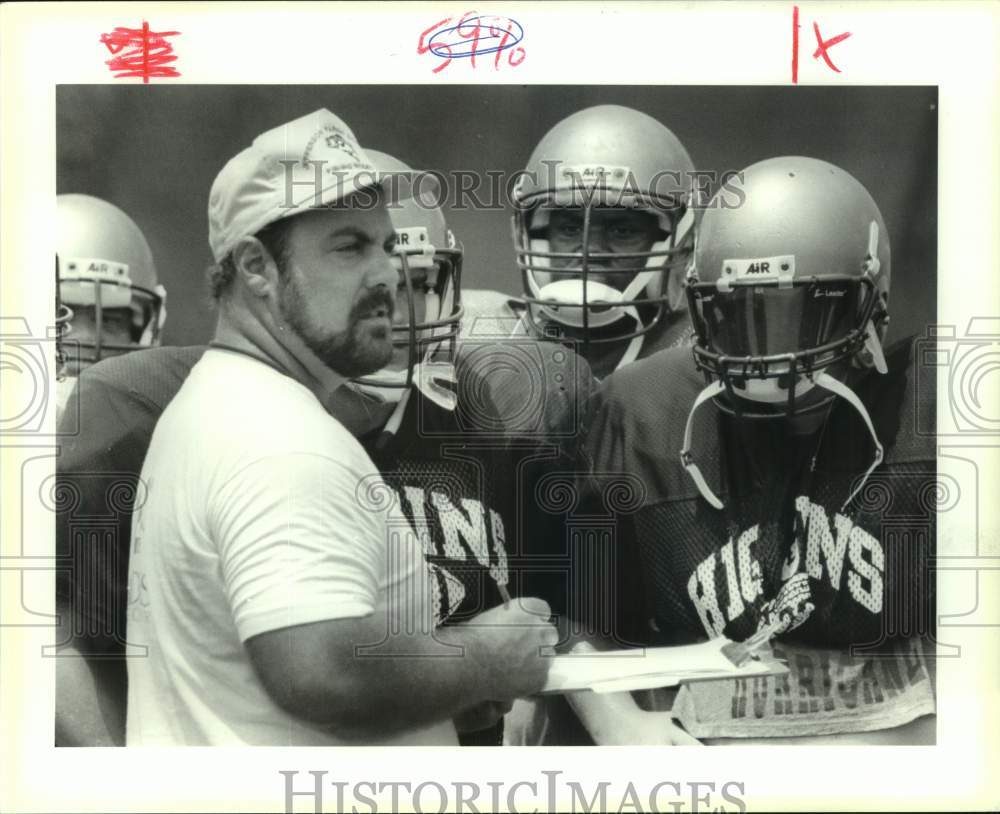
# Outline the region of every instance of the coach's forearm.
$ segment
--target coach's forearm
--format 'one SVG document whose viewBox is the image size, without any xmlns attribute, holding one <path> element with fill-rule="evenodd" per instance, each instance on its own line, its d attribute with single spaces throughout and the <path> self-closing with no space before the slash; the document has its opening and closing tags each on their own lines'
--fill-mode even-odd
<svg viewBox="0 0 1000 814">
<path fill-rule="evenodd" d="M 275 703 L 294 716 L 359 737 L 385 735 L 452 718 L 483 701 L 505 701 L 537 691 L 544 685 L 551 660 L 546 653 L 557 641 L 556 629 L 547 621 L 551 611 L 542 600 L 521 598 L 506 606 L 491 609 L 460 625 L 434 628 L 425 624 L 406 625 L 406 618 L 383 606 L 364 617 L 333 620 L 272 631 L 247 640 L 246 646 L 259 677 Z M 421 612 L 412 614 L 409 619 L 426 620 Z"/>
<path fill-rule="evenodd" d="M 341 695 L 332 724 L 339 735 L 358 738 L 385 736 L 455 717 L 474 706 L 503 694 L 497 687 L 493 671 L 476 653 L 484 647 L 479 630 L 458 626 L 437 629 L 433 636 L 394 637 L 372 650 L 371 654 L 359 653 L 353 658 L 353 677 L 345 697 Z"/>
</svg>

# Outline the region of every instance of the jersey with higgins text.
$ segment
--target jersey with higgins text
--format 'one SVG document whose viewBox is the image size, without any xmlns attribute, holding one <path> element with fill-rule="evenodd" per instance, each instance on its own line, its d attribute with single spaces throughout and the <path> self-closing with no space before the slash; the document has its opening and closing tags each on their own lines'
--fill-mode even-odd
<svg viewBox="0 0 1000 814">
<path fill-rule="evenodd" d="M 914 374 L 909 340 L 889 349 L 887 375 L 870 372 L 850 382 L 868 411 L 886 456 L 851 502 L 844 504 L 874 456 L 870 437 L 859 415 L 838 397 L 819 428 L 798 436 L 784 418 L 737 418 L 713 403 L 695 417 L 691 455 L 725 507 L 716 510 L 703 499 L 680 461 L 685 423 L 695 397 L 705 385 L 687 350 L 670 350 L 629 367 L 607 380 L 592 414 L 586 445 L 598 483 L 603 473 L 629 473 L 638 495 L 618 519 L 614 555 L 617 574 L 614 635 L 633 644 L 677 644 L 721 636 L 743 641 L 765 626 L 777 627 L 776 652 L 788 659 L 790 673 L 783 677 L 690 685 L 677 700 L 682 719 L 695 736 L 787 735 L 872 729 L 898 725 L 933 710 L 933 695 L 916 637 L 932 637 L 936 466 L 934 438 L 916 434 L 918 412 L 924 426 L 933 426 L 934 377 Z"/>
</svg>

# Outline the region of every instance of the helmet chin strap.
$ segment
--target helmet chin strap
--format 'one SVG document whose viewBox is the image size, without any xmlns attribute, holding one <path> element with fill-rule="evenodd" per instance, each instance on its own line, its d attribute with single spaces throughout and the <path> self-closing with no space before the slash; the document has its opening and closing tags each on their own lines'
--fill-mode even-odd
<svg viewBox="0 0 1000 814">
<path fill-rule="evenodd" d="M 872 439 L 875 449 L 875 454 L 872 462 L 857 485 L 850 493 L 842 506 L 841 511 L 848 505 L 863 487 L 874 470 L 883 461 L 884 449 L 876 434 L 868 412 L 854 391 L 838 380 L 828 375 L 824 372 L 820 372 L 815 378 L 817 385 L 845 399 L 860 415 L 864 421 Z"/>
<path fill-rule="evenodd" d="M 686 423 L 683 442 L 683 447 L 680 453 L 681 463 L 694 482 L 700 494 L 713 508 L 721 510 L 724 505 L 710 488 L 691 454 L 691 446 L 693 419 L 696 412 L 705 402 L 725 392 L 725 384 L 720 380 L 715 380 L 703 389 L 696 398 L 689 413 Z"/>
<path fill-rule="evenodd" d="M 368 395 L 381 402 L 393 402 L 398 403 L 406 392 L 407 370 L 393 370 L 385 368 L 365 376 L 366 382 L 354 382 L 353 387 L 359 391 Z"/>
<path fill-rule="evenodd" d="M 877 331 L 873 322 L 869 320 L 866 327 L 866 336 L 864 348 L 870 355 L 873 363 L 877 371 L 883 375 L 887 373 L 887 366 L 882 348 L 882 344 Z"/>
<path fill-rule="evenodd" d="M 724 505 L 712 491 L 691 455 L 692 427 L 695 413 L 704 402 L 721 394 L 727 389 L 721 380 L 715 380 L 703 389 L 694 401 L 686 422 L 682 449 L 680 453 L 681 462 L 702 496 L 713 508 L 722 509 Z M 884 449 L 876 434 L 868 412 L 856 394 L 848 386 L 821 370 L 813 378 L 815 384 L 844 399 L 859 413 L 869 432 L 875 447 L 874 459 L 856 486 L 850 493 L 842 506 L 841 511 L 848 505 L 863 487 L 874 470 L 883 461 Z"/>
<path fill-rule="evenodd" d="M 615 367 L 616 371 L 635 361 L 638 357 L 641 351 L 645 334 L 641 334 L 633 337 L 622 356 Z M 626 315 L 631 316 L 635 321 L 637 325 L 641 324 L 635 307 L 630 307 L 625 309 Z"/>
</svg>

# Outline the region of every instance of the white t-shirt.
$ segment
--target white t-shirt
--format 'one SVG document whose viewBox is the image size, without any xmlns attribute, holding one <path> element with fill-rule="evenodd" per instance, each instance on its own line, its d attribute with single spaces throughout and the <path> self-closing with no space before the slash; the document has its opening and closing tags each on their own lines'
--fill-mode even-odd
<svg viewBox="0 0 1000 814">
<path fill-rule="evenodd" d="M 288 715 L 273 702 L 253 670 L 243 642 L 264 632 L 326 620 L 361 617 L 372 612 L 384 591 L 429 598 L 427 567 L 415 535 L 400 532 L 399 521 L 380 509 L 379 495 L 389 493 L 379 473 L 357 440 L 325 411 L 309 389 L 255 359 L 227 351 L 208 350 L 158 421 L 143 468 L 134 516 L 130 564 L 127 637 L 129 654 L 146 647 L 146 657 L 128 658 L 128 745 L 335 745 L 347 742 L 333 732 Z M 457 741 L 452 721 L 444 721 L 377 742 L 396 744 L 453 744 Z"/>
</svg>

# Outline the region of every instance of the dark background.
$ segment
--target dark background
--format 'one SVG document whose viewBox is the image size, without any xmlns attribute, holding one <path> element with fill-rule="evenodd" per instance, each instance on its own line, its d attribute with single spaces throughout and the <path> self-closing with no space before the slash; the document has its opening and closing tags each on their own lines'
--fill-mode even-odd
<svg viewBox="0 0 1000 814">
<path fill-rule="evenodd" d="M 207 198 L 212 181 L 225 162 L 261 132 L 324 106 L 346 121 L 362 145 L 393 154 L 415 168 L 444 171 L 502 171 L 506 178 L 524 167 L 531 151 L 548 129 L 572 112 L 591 105 L 612 103 L 637 108 L 659 119 L 682 140 L 699 170 L 739 170 L 757 161 L 782 154 L 806 155 L 829 161 L 852 173 L 867 187 L 879 205 L 888 226 L 892 250 L 891 340 L 919 331 L 934 319 L 936 302 L 937 89 L 932 87 L 856 87 L 458 86 L 398 85 L 338 86 L 162 86 L 66 85 L 57 87 L 57 193 L 80 192 L 104 198 L 127 211 L 145 232 L 169 297 L 164 344 L 197 344 L 207 341 L 215 324 L 203 273 L 211 258 L 207 241 Z M 520 293 L 510 237 L 509 211 L 447 211 L 448 221 L 466 247 L 465 286 Z"/>
</svg>

